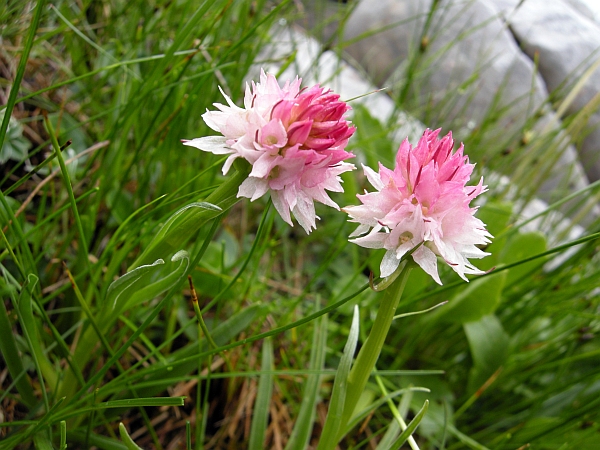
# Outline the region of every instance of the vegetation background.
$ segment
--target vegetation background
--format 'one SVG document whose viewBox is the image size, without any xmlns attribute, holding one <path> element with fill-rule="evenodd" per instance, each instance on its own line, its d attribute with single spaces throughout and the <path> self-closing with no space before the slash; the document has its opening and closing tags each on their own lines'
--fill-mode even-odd
<svg viewBox="0 0 600 450">
<path fill-rule="evenodd" d="M 134 282 L 108 287 L 131 268 L 169 217 L 181 207 L 203 200 L 225 180 L 220 172 L 221 158 L 181 146 L 179 140 L 211 134 L 199 116 L 214 102 L 222 101 L 218 85 L 239 104 L 250 68 L 274 62 L 258 60 L 259 50 L 270 43 L 273 24 L 303 20 L 303 8 L 297 2 L 258 0 L 169 1 L 57 0 L 53 2 L 10 0 L 0 6 L 1 185 L 0 208 L 0 352 L 0 448 L 216 448 L 310 448 L 318 444 L 334 379 L 350 331 L 353 307 L 359 305 L 361 343 L 377 311 L 378 295 L 367 288 L 370 271 L 377 273 L 381 255 L 347 243 L 352 227 L 343 214 L 321 207 L 318 229 L 308 236 L 297 226 L 289 228 L 264 201 L 241 201 L 200 229 L 186 229 L 186 256 L 160 255 L 166 262 Z M 339 444 L 340 448 L 390 448 L 400 431 L 395 415 L 411 419 L 428 398 L 431 404 L 414 437 L 421 449 L 519 449 L 595 449 L 600 441 L 600 347 L 598 222 L 589 212 L 598 195 L 597 183 L 577 193 L 557 189 L 554 202 L 533 221 L 524 217 L 541 181 L 566 145 L 586 131 L 586 111 L 563 118 L 563 130 L 545 133 L 531 131 L 536 112 L 512 136 L 499 133 L 503 110 L 493 110 L 476 130 L 445 121 L 438 104 L 424 107 L 416 101 L 420 78 L 431 62 L 417 55 L 406 67 L 406 87 L 395 98 L 398 107 L 433 127 L 455 131 L 490 190 L 478 214 L 495 237 L 479 267 L 495 271 L 467 284 L 446 269 L 441 288 L 420 271 L 412 272 L 399 312 L 421 311 L 448 299 L 450 303 L 429 313 L 396 320 L 352 426 Z M 352 118 L 358 129 L 350 147 L 368 165 L 393 162 L 392 124 L 381 123 L 356 104 Z M 341 205 L 354 204 L 367 183 L 358 172 L 344 174 L 346 192 L 334 198 Z M 209 336 L 199 328 L 186 275 L 190 274 Z M 551 97 L 558 111 L 572 88 L 566 86 Z M 294 62 L 292 54 L 279 62 L 284 69 Z M 343 41 L 327 46 L 343 54 Z M 108 312 L 113 304 L 120 306 L 113 317 Z"/>
</svg>

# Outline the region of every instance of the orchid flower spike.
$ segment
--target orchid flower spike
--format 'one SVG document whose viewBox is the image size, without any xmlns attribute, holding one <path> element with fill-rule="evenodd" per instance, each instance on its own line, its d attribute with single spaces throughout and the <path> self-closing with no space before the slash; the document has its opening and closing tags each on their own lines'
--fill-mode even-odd
<svg viewBox="0 0 600 450">
<path fill-rule="evenodd" d="M 468 281 L 465 274 L 484 274 L 469 262 L 469 258 L 481 258 L 489 254 L 476 247 L 489 243 L 491 237 L 482 221 L 473 216 L 477 209 L 468 206 L 473 199 L 486 190 L 482 178 L 476 186 L 466 186 L 474 167 L 463 153 L 462 143 L 456 152 L 452 152 L 454 143 L 451 133 L 438 140 L 440 129 L 433 131 L 427 129 L 414 149 L 406 139 L 401 145 L 396 156 L 396 166 L 393 171 L 380 164 L 378 173 L 363 165 L 365 175 L 376 191 L 357 196 L 363 205 L 342 208 L 360 226 L 351 234 L 351 242 L 367 248 L 383 248 L 387 250 L 380 267 L 381 277 L 388 277 L 397 269 L 402 258 L 410 249 L 415 249 L 411 256 L 418 265 L 438 283 L 442 285 L 437 268 L 437 256 L 441 257 L 460 277 Z"/>
<path fill-rule="evenodd" d="M 315 200 L 339 210 L 338 205 L 330 199 L 326 191 L 343 192 L 339 174 L 355 169 L 355 165 L 344 162 L 355 155 L 344 150 L 355 129 L 343 116 L 350 108 L 338 95 L 318 85 L 303 89 L 299 78 L 280 86 L 275 77 L 262 71 L 259 84 L 252 82 L 246 89 L 243 108 L 239 107 L 223 92 L 227 105 L 215 103 L 216 111 L 207 111 L 202 117 L 208 126 L 223 135 L 203 137 L 183 141 L 184 145 L 190 146 L 215 154 L 230 154 L 223 167 L 223 173 L 227 174 L 235 158 L 243 158 L 253 166 L 248 178 L 240 185 L 237 196 L 255 200 L 270 192 L 273 203 L 283 220 L 292 225 L 291 213 L 307 233 L 316 228 Z"/>
</svg>

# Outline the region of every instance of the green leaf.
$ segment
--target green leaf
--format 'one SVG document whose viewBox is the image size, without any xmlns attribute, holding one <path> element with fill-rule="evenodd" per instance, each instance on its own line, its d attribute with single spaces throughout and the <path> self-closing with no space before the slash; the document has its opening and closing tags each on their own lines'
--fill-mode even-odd
<svg viewBox="0 0 600 450">
<path fill-rule="evenodd" d="M 352 121 L 357 129 L 352 144 L 352 148 L 359 148 L 361 152 L 366 158 L 366 164 L 375 169 L 379 161 L 388 166 L 393 165 L 395 155 L 392 141 L 388 137 L 388 131 L 379 120 L 373 117 L 365 106 L 357 104 L 353 106 Z"/>
<path fill-rule="evenodd" d="M 22 401 L 28 408 L 32 408 L 37 402 L 33 389 L 28 376 L 24 368 L 21 356 L 19 353 L 7 311 L 5 307 L 4 301 L 0 301 L 0 350 L 11 377 L 13 379 Z M 1 298 L 11 294 L 10 289 L 14 289 L 12 285 L 7 285 L 5 279 L 0 277 L 0 290 Z"/>
<path fill-rule="evenodd" d="M 48 430 L 43 430 L 35 434 L 33 438 L 36 450 L 54 450 L 50 439 L 48 435 Z"/>
<path fill-rule="evenodd" d="M 543 234 L 536 232 L 514 234 L 508 241 L 500 255 L 501 261 L 506 264 L 514 263 L 545 252 L 547 248 L 546 239 Z M 537 268 L 539 269 L 540 264 L 545 260 L 541 259 L 522 264 L 509 269 L 506 284 L 510 285 L 526 276 Z"/>
<path fill-rule="evenodd" d="M 137 446 L 133 440 L 131 438 L 127 432 L 127 431 L 123 423 L 121 423 L 123 422 L 119 423 L 119 432 L 122 440 L 128 450 L 143 450 L 141 447 Z"/>
<path fill-rule="evenodd" d="M 56 386 L 58 377 L 53 366 L 47 358 L 42 347 L 37 325 L 33 315 L 33 309 L 31 293 L 39 281 L 36 275 L 28 274 L 27 282 L 23 287 L 19 300 L 19 317 L 25 336 L 30 348 L 36 368 L 43 376 L 50 387 Z"/>
<path fill-rule="evenodd" d="M 250 171 L 250 165 L 239 158 L 234 163 L 237 172 L 231 176 L 203 202 L 195 202 L 185 206 L 174 213 L 161 228 L 143 253 L 139 256 L 130 269 L 136 268 L 156 260 L 165 255 L 169 255 L 182 248 L 192 236 L 196 235 L 198 231 L 205 223 L 214 218 L 235 204 L 238 200 L 236 195 L 240 184 L 247 176 Z"/>
<path fill-rule="evenodd" d="M 59 450 L 66 450 L 67 448 L 66 424 L 66 421 L 60 421 L 60 439 Z"/>
<path fill-rule="evenodd" d="M 418 387 L 412 387 L 407 389 L 401 389 L 391 392 L 384 396 L 373 401 L 374 396 L 373 391 L 368 389 L 363 392 L 360 400 L 357 404 L 356 410 L 352 418 L 345 427 L 343 431 L 343 435 L 348 433 L 371 414 L 387 403 L 391 400 L 408 393 L 421 392 L 427 393 L 429 395 L 430 391 L 428 388 Z"/>
<path fill-rule="evenodd" d="M 249 450 L 260 450 L 264 448 L 264 438 L 268 424 L 269 410 L 273 387 L 273 352 L 272 339 L 269 337 L 264 340 L 262 351 L 261 371 L 263 371 L 259 378 L 257 395 L 253 411 L 249 442 L 248 446 Z"/>
<path fill-rule="evenodd" d="M 487 315 L 494 313 L 501 302 L 501 295 L 504 287 L 507 274 L 506 272 L 502 272 L 493 276 L 471 280 L 468 286 L 463 289 L 450 299 L 447 305 L 434 311 L 427 316 L 432 320 L 441 320 L 447 322 L 455 322 L 462 323 L 476 321 Z"/>
<path fill-rule="evenodd" d="M 155 386 L 135 390 L 137 394 L 147 396 L 154 395 L 161 392 L 173 383 L 173 378 L 183 376 L 196 369 L 198 364 L 196 356 L 199 351 L 198 345 L 195 341 L 170 355 L 165 362 L 151 366 L 147 370 L 141 369 L 139 375 L 145 375 L 145 381 L 157 381 Z M 254 304 L 242 310 L 217 326 L 210 331 L 213 338 L 218 345 L 224 345 L 228 343 L 237 335 L 244 330 L 255 320 L 257 316 L 264 308 L 262 305 Z M 185 363 L 173 365 L 177 362 L 185 360 Z M 197 334 L 196 332 L 193 339 L 197 339 Z M 146 375 L 146 371 L 151 372 Z"/>
<path fill-rule="evenodd" d="M 355 306 L 352 323 L 349 334 L 336 374 L 326 419 L 317 450 L 333 449 L 336 447 L 341 424 L 342 414 L 344 407 L 344 400 L 346 396 L 348 377 L 356 349 L 359 335 L 359 319 L 358 306 Z"/>
<path fill-rule="evenodd" d="M 298 415 L 291 435 L 285 448 L 287 450 L 304 450 L 307 446 L 312 432 L 318 399 L 318 395 L 320 386 L 321 375 L 315 373 L 309 375 L 304 384 L 304 388 L 302 394 L 302 401 Z M 312 370 L 319 370 L 323 369 L 326 351 L 327 331 L 327 314 L 317 320 L 313 335 L 309 369 Z"/>
<path fill-rule="evenodd" d="M 390 450 L 399 449 L 408 439 L 414 432 L 418 426 L 425 415 L 427 411 L 429 404 L 429 400 L 426 400 L 423 406 L 420 410 L 407 426 L 407 427 L 400 435 L 395 442 L 391 445 Z"/>
<path fill-rule="evenodd" d="M 469 391 L 472 392 L 482 386 L 488 379 L 505 361 L 508 353 L 507 350 L 510 338 L 503 328 L 501 323 L 497 317 L 493 315 L 489 315 L 482 317 L 478 322 L 470 322 L 463 324 L 464 330 L 468 340 L 473 362 L 473 366 L 470 373 L 469 380 Z"/>
<path fill-rule="evenodd" d="M 145 301 L 149 301 L 176 284 L 184 276 L 189 265 L 189 256 L 187 252 L 181 250 L 172 257 L 170 263 L 166 264 L 162 259 L 156 260 L 153 264 L 139 267 L 124 275 L 109 286 L 104 306 L 106 310 L 105 314 L 113 319 L 124 311 L 129 309 Z M 108 319 L 106 323 L 110 323 L 113 321 Z"/>
<path fill-rule="evenodd" d="M 477 211 L 477 217 L 486 224 L 486 229 L 494 236 L 498 235 L 507 228 L 512 214 L 513 207 L 512 203 L 505 202 L 489 201 Z"/>
<path fill-rule="evenodd" d="M 99 403 L 93 406 L 96 409 L 103 409 L 127 407 L 133 408 L 134 407 L 147 407 L 154 406 L 152 407 L 171 406 L 184 406 L 185 396 L 179 396 L 177 397 L 161 397 L 139 398 L 115 400 Z"/>
</svg>

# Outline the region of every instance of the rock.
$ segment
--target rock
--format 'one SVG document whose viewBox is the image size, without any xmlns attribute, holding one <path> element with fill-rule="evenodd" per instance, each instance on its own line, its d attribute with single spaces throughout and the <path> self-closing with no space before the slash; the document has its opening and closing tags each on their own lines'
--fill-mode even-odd
<svg viewBox="0 0 600 450">
<path fill-rule="evenodd" d="M 363 66 L 371 77 L 386 86 L 392 86 L 395 95 L 403 97 L 403 86 L 409 79 L 410 85 L 420 86 L 420 91 L 410 93 L 417 96 L 421 105 L 439 105 L 437 116 L 433 113 L 433 125 L 451 123 L 456 135 L 460 140 L 461 130 L 480 125 L 483 121 L 495 120 L 492 126 L 488 126 L 488 138 L 494 137 L 501 142 L 524 131 L 524 123 L 538 107 L 543 113 L 534 129 L 539 131 L 551 125 L 557 134 L 560 126 L 546 104 L 548 96 L 544 81 L 537 73 L 532 61 L 521 51 L 492 1 L 441 1 L 432 12 L 432 0 L 401 2 L 393 0 L 362 0 L 354 10 L 347 22 L 344 35 L 346 41 L 357 40 L 347 47 L 348 53 Z M 571 190 L 581 189 L 588 183 L 578 161 L 574 146 L 567 146 L 540 190 L 546 199 L 559 187 L 567 186 Z M 503 110 L 503 117 L 491 118 L 487 113 Z"/>
<path fill-rule="evenodd" d="M 567 109 L 567 113 L 576 114 L 585 109 L 600 92 L 600 71 L 596 68 L 586 73 L 588 69 L 598 62 L 600 55 L 600 26 L 590 18 L 580 14 L 581 9 L 574 9 L 569 3 L 558 0 L 530 0 L 523 2 L 516 0 L 495 0 L 496 7 L 504 14 L 513 32 L 530 58 L 538 57 L 539 69 L 549 91 L 560 90 L 563 94 L 560 98 L 565 98 L 572 91 L 578 93 Z M 581 161 L 590 180 L 594 181 L 600 179 L 600 153 L 598 149 L 600 142 L 600 114 L 596 113 L 597 103 L 589 119 L 587 130 L 582 130 L 582 134 L 589 132 L 583 141 L 579 151 Z M 586 82 L 581 86 L 577 86 L 577 82 L 583 78 Z"/>
<path fill-rule="evenodd" d="M 272 61 L 272 63 L 261 65 L 265 70 L 276 73 L 281 66 L 280 62 L 285 60 L 291 55 L 295 54 L 294 62 L 279 76 L 280 80 L 293 79 L 297 74 L 303 78 L 303 85 L 320 84 L 331 89 L 340 95 L 342 99 L 347 100 L 353 99 L 350 104 L 361 104 L 367 108 L 372 116 L 378 119 L 383 123 L 387 123 L 394 118 L 396 124 L 394 138 L 399 145 L 401 140 L 408 137 L 415 142 L 421 135 L 426 126 L 404 112 L 396 112 L 395 102 L 385 93 L 367 81 L 367 77 L 344 61 L 333 51 L 324 51 L 320 42 L 306 34 L 300 27 L 282 25 L 273 30 L 272 45 L 265 46 L 261 51 L 258 60 Z M 259 71 L 258 66 L 251 76 L 256 79 Z"/>
</svg>

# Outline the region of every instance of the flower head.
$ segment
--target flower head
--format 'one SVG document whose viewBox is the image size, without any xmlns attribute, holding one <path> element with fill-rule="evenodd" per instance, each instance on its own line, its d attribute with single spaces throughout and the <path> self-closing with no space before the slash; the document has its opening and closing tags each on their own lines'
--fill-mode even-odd
<svg viewBox="0 0 600 450">
<path fill-rule="evenodd" d="M 340 174 L 354 169 L 354 165 L 342 161 L 355 156 L 344 149 L 355 128 L 343 117 L 350 108 L 345 102 L 339 100 L 339 95 L 317 85 L 300 90 L 301 79 L 297 78 L 281 87 L 274 76 L 262 71 L 259 84 L 253 82 L 245 88 L 244 108 L 236 106 L 222 91 L 228 105 L 214 104 L 218 111 L 207 111 L 202 117 L 208 126 L 223 135 L 197 138 L 182 143 L 216 154 L 230 154 L 223 167 L 223 174 L 227 173 L 236 158 L 243 158 L 253 166 L 248 178 L 239 187 L 238 197 L 247 197 L 253 201 L 269 191 L 275 207 L 285 221 L 291 225 L 291 212 L 308 234 L 316 225 L 315 200 L 338 209 L 338 205 L 330 199 L 326 191 L 342 192 Z"/>
<path fill-rule="evenodd" d="M 477 208 L 470 208 L 469 202 L 486 190 L 482 178 L 476 186 L 466 186 L 474 167 L 463 154 L 463 146 L 453 153 L 453 141 L 451 133 L 438 140 L 439 129 L 431 132 L 428 128 L 414 149 L 406 139 L 401 145 L 396 156 L 396 166 L 393 171 L 379 164 L 379 174 L 365 165 L 364 169 L 367 179 L 377 191 L 357 196 L 363 205 L 344 207 L 352 221 L 360 224 L 352 235 L 352 242 L 367 248 L 383 248 L 387 251 L 381 263 L 381 277 L 387 277 L 395 271 L 404 255 L 417 246 L 411 257 L 437 282 L 441 284 L 437 268 L 437 256 L 441 256 L 451 268 L 467 281 L 465 274 L 480 274 L 484 273 L 469 262 L 468 258 L 481 258 L 488 255 L 476 246 L 489 243 L 491 235 L 487 232 L 482 221 L 473 216 Z"/>
</svg>

